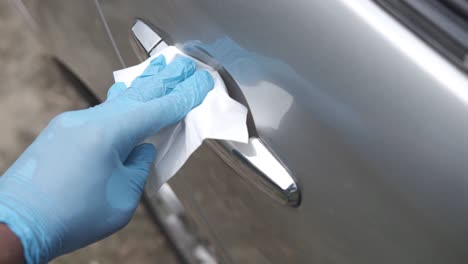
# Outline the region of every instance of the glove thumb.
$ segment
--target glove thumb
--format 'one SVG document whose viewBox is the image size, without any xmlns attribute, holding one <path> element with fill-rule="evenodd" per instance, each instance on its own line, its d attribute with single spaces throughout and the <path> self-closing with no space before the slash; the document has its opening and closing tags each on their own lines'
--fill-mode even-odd
<svg viewBox="0 0 468 264">
<path fill-rule="evenodd" d="M 156 156 L 156 151 L 155 147 L 151 144 L 146 143 L 135 147 L 129 155 L 125 163 L 124 164 L 126 168 L 130 170 L 131 174 L 129 175 L 132 186 L 137 193 L 140 194 L 142 193 L 146 180 L 150 172 L 152 164 Z"/>
</svg>

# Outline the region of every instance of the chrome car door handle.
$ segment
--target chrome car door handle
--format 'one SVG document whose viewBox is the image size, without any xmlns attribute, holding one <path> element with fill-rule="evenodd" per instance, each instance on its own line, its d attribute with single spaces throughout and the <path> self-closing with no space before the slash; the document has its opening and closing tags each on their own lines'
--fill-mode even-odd
<svg viewBox="0 0 468 264">
<path fill-rule="evenodd" d="M 257 135 L 253 120 L 250 115 L 248 119 L 249 133 L 252 136 L 247 144 L 222 140 L 206 140 L 207 144 L 229 165 L 242 176 L 247 179 L 272 197 L 284 204 L 292 206 L 299 206 L 301 199 L 301 195 L 300 190 L 294 178 L 287 168 Z M 141 56 L 146 57 L 156 53 L 167 46 L 166 40 L 160 33 L 153 29 L 146 23 L 138 18 L 131 29 L 132 36 L 138 45 L 138 50 L 142 52 Z M 233 98 L 246 104 L 245 100 L 242 100 L 243 96 L 234 80 L 224 68 L 220 65 L 205 51 L 198 47 L 188 46 L 183 49 L 186 53 L 211 66 L 218 71 L 225 82 L 229 93 Z"/>
<path fill-rule="evenodd" d="M 213 150 L 237 172 L 275 199 L 285 204 L 296 207 L 300 204 L 301 198 L 300 190 L 292 175 L 286 167 L 273 153 L 259 137 L 251 137 L 247 144 L 229 141 L 217 140 L 208 140 L 207 143 Z"/>
</svg>

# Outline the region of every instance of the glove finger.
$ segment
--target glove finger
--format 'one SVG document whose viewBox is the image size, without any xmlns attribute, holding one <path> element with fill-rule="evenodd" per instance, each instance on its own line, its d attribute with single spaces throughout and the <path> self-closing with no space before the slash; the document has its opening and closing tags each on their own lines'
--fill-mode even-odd
<svg viewBox="0 0 468 264">
<path fill-rule="evenodd" d="M 163 70 L 166 65 L 165 57 L 161 55 L 151 60 L 151 61 L 149 65 L 140 76 L 135 79 L 130 86 L 135 86 L 140 82 L 142 81 L 140 80 L 158 73 Z M 113 84 L 108 91 L 106 101 L 108 101 L 116 97 L 126 90 L 127 88 L 125 84 L 121 82 L 120 82 Z"/>
<path fill-rule="evenodd" d="M 107 93 L 107 97 L 106 101 L 108 101 L 116 97 L 121 94 L 121 93 L 127 89 L 126 85 L 122 82 L 118 82 L 114 84 L 109 88 L 109 89 Z"/>
<path fill-rule="evenodd" d="M 143 87 L 148 85 L 148 83 L 151 83 L 152 77 L 157 74 L 161 72 L 166 66 L 166 61 L 164 56 L 160 55 L 152 60 L 145 70 L 144 70 L 142 74 L 135 79 L 134 79 L 129 88 L 127 93 L 130 97 L 134 99 L 141 100 L 139 93 L 139 87 Z"/>
<path fill-rule="evenodd" d="M 163 55 L 159 55 L 159 56 L 151 60 L 150 64 L 149 65 L 139 77 L 144 77 L 151 76 L 157 74 L 162 71 L 165 67 L 166 65 L 166 61 L 164 56 Z M 131 86 L 133 86 L 134 82 L 133 81 Z"/>
<path fill-rule="evenodd" d="M 147 103 L 139 110 L 138 119 L 134 119 L 135 123 L 128 127 L 134 130 L 128 133 L 136 136 L 133 137 L 137 143 L 153 135 L 162 128 L 166 127 L 179 121 L 193 108 L 199 105 L 204 99 L 208 93 L 214 86 L 214 82 L 212 77 L 207 71 L 201 70 L 195 72 L 193 75 L 180 84 L 169 94 L 163 97 L 155 99 Z"/>
<path fill-rule="evenodd" d="M 155 147 L 151 144 L 145 143 L 135 147 L 128 157 L 124 164 L 124 165 L 131 173 L 130 178 L 131 188 L 139 198 L 143 190 L 145 183 L 150 171 L 152 163 L 156 156 L 156 151 Z"/>
<path fill-rule="evenodd" d="M 107 182 L 106 191 L 106 199 L 110 207 L 120 211 L 124 215 L 121 217 L 114 217 L 109 224 L 118 230 L 127 224 L 137 205 L 143 191 L 146 180 L 149 174 L 151 165 L 156 155 L 156 149 L 150 144 L 142 144 L 133 149 L 128 156 L 127 160 L 123 163 L 123 167 L 117 167 Z"/>
<path fill-rule="evenodd" d="M 160 72 L 157 74 L 149 76 L 140 76 L 133 82 L 131 88 L 127 90 L 129 98 L 144 102 L 150 101 L 150 100 L 161 97 L 167 94 L 180 83 L 195 72 L 196 64 L 188 58 L 182 57 L 177 57 Z"/>
</svg>

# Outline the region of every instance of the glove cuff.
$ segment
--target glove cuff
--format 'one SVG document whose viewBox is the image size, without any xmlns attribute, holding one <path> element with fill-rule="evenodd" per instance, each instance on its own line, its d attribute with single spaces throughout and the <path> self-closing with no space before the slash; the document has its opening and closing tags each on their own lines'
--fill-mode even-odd
<svg viewBox="0 0 468 264">
<path fill-rule="evenodd" d="M 20 240 L 22 244 L 24 257 L 27 264 L 46 263 L 50 260 L 52 254 L 48 246 L 47 235 L 41 230 L 45 230 L 40 226 L 43 222 L 36 218 L 37 214 L 31 214 L 29 210 L 25 210 L 24 206 L 12 196 L 4 193 L 0 193 L 0 222 L 6 224 L 11 230 Z"/>
</svg>

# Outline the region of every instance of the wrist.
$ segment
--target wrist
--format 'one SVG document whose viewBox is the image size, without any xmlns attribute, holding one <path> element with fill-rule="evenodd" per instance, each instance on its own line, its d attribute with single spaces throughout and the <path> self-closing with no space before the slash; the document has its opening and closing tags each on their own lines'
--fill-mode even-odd
<svg viewBox="0 0 468 264">
<path fill-rule="evenodd" d="M 43 222 L 35 217 L 36 214 L 28 210 L 26 206 L 18 202 L 12 197 L 3 193 L 0 193 L 0 222 L 7 226 L 10 231 L 18 238 L 21 244 L 22 252 L 26 263 L 45 263 L 50 260 L 51 253 L 49 249 L 47 238 L 48 236 L 43 232 L 41 226 Z"/>
<path fill-rule="evenodd" d="M 25 259 L 23 253 L 23 248 L 20 240 L 7 225 L 0 223 L 0 248 L 2 249 L 0 252 L 0 264 L 7 263 L 25 263 Z"/>
</svg>

